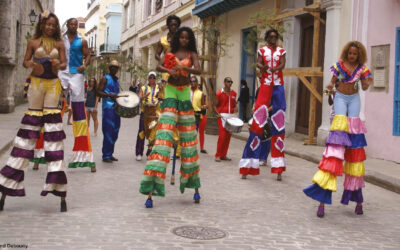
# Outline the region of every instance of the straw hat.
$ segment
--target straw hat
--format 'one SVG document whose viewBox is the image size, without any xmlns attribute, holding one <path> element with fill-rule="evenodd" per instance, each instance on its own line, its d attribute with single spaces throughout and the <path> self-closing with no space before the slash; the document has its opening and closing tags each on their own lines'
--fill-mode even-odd
<svg viewBox="0 0 400 250">
<path fill-rule="evenodd" d="M 120 66 L 118 61 L 117 60 L 113 60 L 109 63 L 109 67 L 114 66 L 119 68 Z"/>
</svg>

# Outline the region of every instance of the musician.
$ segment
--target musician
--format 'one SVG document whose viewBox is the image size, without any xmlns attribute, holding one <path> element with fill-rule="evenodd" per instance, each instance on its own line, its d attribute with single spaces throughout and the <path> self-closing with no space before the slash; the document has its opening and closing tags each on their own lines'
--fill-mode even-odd
<svg viewBox="0 0 400 250">
<path fill-rule="evenodd" d="M 204 148 L 204 136 L 205 128 L 207 120 L 206 111 L 207 107 L 206 102 L 206 97 L 203 92 L 199 89 L 197 77 L 195 76 L 191 76 L 191 100 L 194 111 L 195 111 L 196 127 L 198 131 L 199 136 L 201 153 L 207 153 L 207 152 Z"/>
<path fill-rule="evenodd" d="M 141 110 L 139 122 L 139 129 L 137 137 L 136 146 L 136 160 L 141 161 L 142 159 L 144 148 L 145 139 L 149 140 L 151 130 L 150 127 L 150 122 L 155 120 L 159 113 L 159 99 L 160 87 L 156 84 L 156 80 L 157 74 L 152 70 L 148 75 L 148 84 L 141 87 L 138 94 L 140 98 L 141 102 Z M 151 147 L 148 148 L 146 155 L 149 155 L 151 151 Z"/>
<path fill-rule="evenodd" d="M 90 53 L 87 41 L 77 33 L 78 23 L 77 18 L 70 18 L 67 22 L 67 31 L 63 38 L 66 50 L 67 66 L 66 70 L 59 72 L 59 77 L 64 90 L 64 92 L 71 91 L 71 104 L 73 120 L 74 142 L 72 161 L 68 165 L 69 168 L 84 167 L 90 167 L 92 172 L 95 172 L 95 163 L 93 159 L 93 153 L 91 149 L 87 119 L 85 109 L 85 96 L 84 73 L 85 69 L 90 63 Z"/>
<path fill-rule="evenodd" d="M 103 139 L 102 156 L 103 162 L 110 163 L 114 162 L 119 160 L 113 156 L 114 151 L 114 147 L 117 140 L 120 127 L 120 116 L 117 115 L 114 110 L 115 104 L 115 99 L 119 97 L 118 95 L 119 91 L 119 80 L 116 75 L 120 67 L 118 61 L 112 60 L 109 66 L 109 74 L 107 74 L 102 78 L 98 87 L 96 90 L 97 95 L 103 98 L 102 103 L 102 125 Z"/>
<path fill-rule="evenodd" d="M 229 148 L 230 139 L 232 134 L 225 129 L 225 119 L 233 116 L 233 113 L 237 112 L 237 104 L 236 100 L 237 94 L 234 90 L 230 89 L 233 82 L 231 77 L 225 77 L 224 82 L 224 86 L 221 90 L 216 93 L 216 97 L 214 105 L 214 109 L 218 117 L 217 121 L 219 133 L 217 144 L 217 150 L 215 156 L 215 161 L 219 162 L 222 160 L 227 161 L 231 161 L 231 159 L 227 157 L 227 152 Z"/>
<path fill-rule="evenodd" d="M 147 161 L 140 188 L 140 193 L 148 195 L 145 205 L 148 208 L 153 207 L 152 195 L 159 196 L 165 196 L 165 189 L 164 185 L 166 168 L 169 161 L 170 151 L 173 143 L 172 138 L 176 124 L 179 130 L 179 139 L 181 148 L 180 189 L 181 193 L 185 192 L 185 188 L 192 188 L 196 190 L 193 198 L 196 204 L 200 202 L 199 187 L 200 187 L 199 168 L 197 149 L 197 136 L 195 122 L 194 113 L 190 99 L 190 74 L 200 74 L 201 72 L 197 51 L 195 37 L 193 31 L 187 27 L 181 27 L 175 34 L 171 43 L 171 51 L 165 54 L 157 66 L 157 70 L 168 73 L 170 75 L 165 89 L 163 102 L 161 107 L 162 111 L 159 120 L 155 142 Z"/>
</svg>

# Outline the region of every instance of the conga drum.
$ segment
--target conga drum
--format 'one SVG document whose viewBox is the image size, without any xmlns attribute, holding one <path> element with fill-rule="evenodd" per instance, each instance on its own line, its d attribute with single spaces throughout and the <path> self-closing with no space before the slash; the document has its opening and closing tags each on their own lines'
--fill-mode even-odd
<svg viewBox="0 0 400 250">
<path fill-rule="evenodd" d="M 157 110 L 158 104 L 144 104 L 143 107 L 144 118 L 144 122 L 145 138 L 149 140 L 150 135 L 152 130 L 154 127 L 154 122 L 157 122 L 158 118 L 157 114 Z"/>
<path fill-rule="evenodd" d="M 139 114 L 139 108 L 140 100 L 139 96 L 135 93 L 130 91 L 124 91 L 117 94 L 121 96 L 121 97 L 116 98 L 115 105 L 115 110 L 114 108 L 115 113 L 121 117 L 127 118 L 131 118 L 134 117 Z"/>
</svg>

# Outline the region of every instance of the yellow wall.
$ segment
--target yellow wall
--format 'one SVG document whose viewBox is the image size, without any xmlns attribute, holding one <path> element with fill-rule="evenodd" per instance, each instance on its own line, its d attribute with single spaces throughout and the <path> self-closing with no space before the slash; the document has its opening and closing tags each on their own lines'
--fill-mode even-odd
<svg viewBox="0 0 400 250">
<path fill-rule="evenodd" d="M 223 88 L 223 79 L 228 76 L 230 76 L 234 82 L 232 86 L 232 90 L 239 91 L 241 68 L 241 53 L 242 33 L 242 29 L 245 29 L 251 27 L 248 23 L 248 20 L 250 16 L 264 8 L 265 9 L 273 8 L 273 1 L 267 1 L 265 0 L 260 2 L 231 11 L 226 14 L 220 16 L 224 23 L 222 27 L 225 27 L 223 32 L 227 32 L 229 35 L 229 42 L 232 46 L 227 48 L 226 52 L 226 56 L 220 59 L 218 64 L 217 79 L 217 89 Z"/>
</svg>

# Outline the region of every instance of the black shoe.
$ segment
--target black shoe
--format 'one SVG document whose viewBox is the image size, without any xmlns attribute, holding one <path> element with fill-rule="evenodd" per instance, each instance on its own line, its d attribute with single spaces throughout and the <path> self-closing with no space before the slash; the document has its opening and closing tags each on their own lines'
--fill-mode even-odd
<svg viewBox="0 0 400 250">
<path fill-rule="evenodd" d="M 118 159 L 112 156 L 110 159 L 113 161 L 118 161 Z"/>
<path fill-rule="evenodd" d="M 67 211 L 67 207 L 66 202 L 67 201 L 63 200 L 61 202 L 61 207 L 60 212 L 66 212 Z"/>
<path fill-rule="evenodd" d="M 199 152 L 206 154 L 207 154 L 207 151 L 205 149 L 201 149 L 201 151 Z"/>
<path fill-rule="evenodd" d="M 0 211 L 3 211 L 4 205 L 5 200 L 0 200 Z"/>
<path fill-rule="evenodd" d="M 102 161 L 107 163 L 111 163 L 114 161 L 110 158 L 106 159 L 103 159 Z"/>
</svg>

